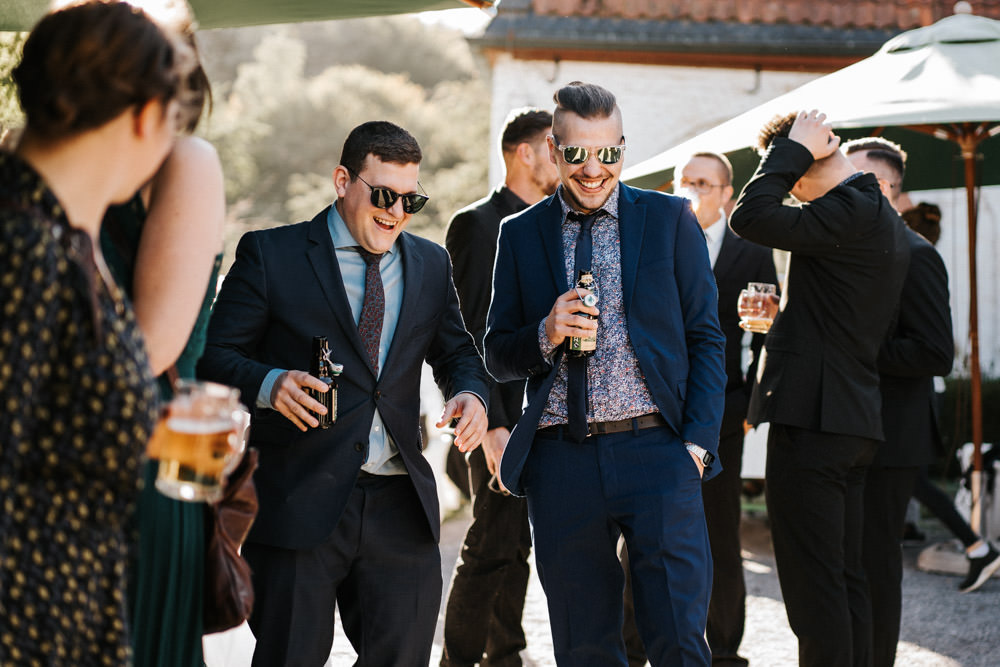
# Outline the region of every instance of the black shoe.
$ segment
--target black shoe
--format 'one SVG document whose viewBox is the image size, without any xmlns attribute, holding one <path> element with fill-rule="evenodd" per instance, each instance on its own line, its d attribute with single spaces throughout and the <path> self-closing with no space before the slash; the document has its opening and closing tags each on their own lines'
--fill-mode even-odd
<svg viewBox="0 0 1000 667">
<path fill-rule="evenodd" d="M 965 579 L 959 586 L 959 590 L 964 593 L 975 591 L 983 585 L 993 574 L 1000 566 L 1000 552 L 996 551 L 990 544 L 988 553 L 982 557 L 976 558 L 968 558 L 969 562 L 969 570 Z"/>
</svg>

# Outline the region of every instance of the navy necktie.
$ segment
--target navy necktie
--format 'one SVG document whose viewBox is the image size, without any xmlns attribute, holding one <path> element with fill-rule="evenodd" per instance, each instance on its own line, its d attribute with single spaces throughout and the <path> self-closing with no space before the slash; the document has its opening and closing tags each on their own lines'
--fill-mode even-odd
<svg viewBox="0 0 1000 667">
<path fill-rule="evenodd" d="M 587 405 L 587 374 L 588 358 L 584 356 L 567 358 L 567 402 L 568 434 L 573 441 L 581 442 L 588 436 Z M 568 219 L 581 223 L 576 245 L 574 278 L 582 271 L 590 271 L 592 267 L 592 227 L 602 210 L 589 215 L 572 212 L 568 213 Z"/>
<path fill-rule="evenodd" d="M 366 263 L 365 286 L 363 302 L 358 328 L 361 339 L 376 377 L 379 372 L 379 350 L 385 310 L 385 299 L 383 285 L 380 270 L 380 261 L 383 255 L 372 253 L 359 246 L 354 247 Z"/>
</svg>

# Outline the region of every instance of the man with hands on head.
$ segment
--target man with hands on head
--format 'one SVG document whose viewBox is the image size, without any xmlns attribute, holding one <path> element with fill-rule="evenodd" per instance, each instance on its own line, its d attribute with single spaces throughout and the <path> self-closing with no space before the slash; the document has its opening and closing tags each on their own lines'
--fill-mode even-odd
<svg viewBox="0 0 1000 667">
<path fill-rule="evenodd" d="M 253 410 L 249 445 L 260 450 L 260 465 L 255 475 L 260 511 L 242 552 L 252 568 L 256 600 L 250 624 L 257 640 L 253 666 L 324 665 L 332 647 L 335 607 L 339 608 L 344 629 L 363 665 L 427 665 L 441 599 L 438 499 L 433 474 L 423 455 L 418 413 L 421 366 L 426 360 L 447 400 L 438 427 L 457 417 L 456 444 L 465 452 L 478 446 L 486 432 L 487 375 L 471 338 L 463 325 L 446 250 L 403 230 L 427 199 L 418 182 L 421 149 L 409 132 L 387 121 L 360 124 L 349 134 L 333 178 L 338 200 L 311 221 L 244 234 L 209 321 L 207 349 L 198 366 L 199 377 L 236 386 Z M 344 365 L 338 384 L 336 421 L 329 429 L 319 429 L 315 414 L 326 411 L 306 390 L 326 391 L 326 384 L 308 374 L 313 336 L 327 336 L 333 362 Z"/>
<path fill-rule="evenodd" d="M 711 578 L 711 559 L 701 499 L 701 481 L 718 473 L 716 454 L 725 383 L 723 360 L 724 339 L 718 325 L 716 291 L 703 235 L 689 206 L 680 197 L 628 187 L 619 182 L 625 146 L 621 112 L 612 93 L 597 85 L 573 81 L 555 93 L 556 108 L 547 147 L 561 177 L 557 193 L 501 224 L 485 347 L 488 367 L 499 382 L 526 378 L 527 405 L 509 439 L 500 464 L 500 480 L 508 490 L 527 497 L 539 575 L 547 596 L 556 662 L 561 665 L 626 665 L 622 605 L 623 574 L 616 550 L 619 535 L 624 535 L 630 559 L 639 631 L 652 665 L 708 665 L 711 657 L 704 635 Z M 569 356 L 566 339 L 597 333 L 593 356 Z M 590 271 L 597 289 L 575 288 L 580 271 Z M 598 304 L 586 305 L 582 297 L 599 294 Z"/>
<path fill-rule="evenodd" d="M 766 496 L 778 573 L 790 626 L 799 639 L 799 664 L 806 666 L 871 665 L 872 632 L 867 585 L 862 564 L 863 496 L 865 475 L 883 435 L 877 356 L 896 309 L 910 255 L 903 224 L 881 193 L 876 177 L 858 172 L 839 149 L 840 142 L 823 114 L 812 110 L 773 119 L 761 131 L 762 164 L 741 195 L 731 217 L 732 230 L 750 241 L 791 252 L 779 309 L 764 343 L 748 414 L 751 424 L 770 422 L 766 475 Z M 802 203 L 800 207 L 782 204 L 789 192 Z"/>
</svg>

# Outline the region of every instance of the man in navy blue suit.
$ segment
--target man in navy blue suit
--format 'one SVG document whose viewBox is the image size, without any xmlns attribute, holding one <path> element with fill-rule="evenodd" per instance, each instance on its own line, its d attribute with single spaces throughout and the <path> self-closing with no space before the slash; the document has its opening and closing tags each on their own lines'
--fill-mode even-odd
<svg viewBox="0 0 1000 667">
<path fill-rule="evenodd" d="M 557 193 L 503 223 L 500 232 L 485 347 L 488 368 L 500 382 L 526 378 L 527 405 L 499 461 L 501 483 L 515 494 L 527 496 L 539 574 L 548 600 L 556 661 L 562 665 L 626 665 L 622 620 L 623 573 L 616 554 L 617 537 L 624 535 L 630 557 L 639 631 L 652 665 L 708 665 L 711 657 L 704 635 L 711 582 L 711 559 L 700 484 L 720 471 L 716 455 L 725 392 L 724 339 L 718 324 L 716 288 L 703 234 L 688 204 L 679 197 L 631 188 L 619 183 L 625 146 L 621 113 L 613 94 L 599 86 L 574 81 L 558 91 L 548 151 L 561 176 Z M 596 350 L 590 357 L 566 355 L 568 339 L 596 333 Z M 574 288 L 580 271 L 590 271 L 597 289 Z M 598 305 L 585 305 L 584 298 L 597 292 Z"/>
</svg>

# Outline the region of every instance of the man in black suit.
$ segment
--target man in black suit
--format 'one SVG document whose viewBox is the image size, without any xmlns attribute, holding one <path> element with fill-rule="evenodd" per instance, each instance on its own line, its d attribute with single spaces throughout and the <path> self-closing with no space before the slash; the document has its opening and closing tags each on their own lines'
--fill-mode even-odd
<svg viewBox="0 0 1000 667">
<path fill-rule="evenodd" d="M 324 665 L 332 647 L 335 605 L 361 665 L 427 665 L 441 596 L 438 502 L 433 472 L 422 454 L 419 427 L 419 388 L 422 362 L 428 362 L 447 401 L 438 427 L 457 417 L 455 444 L 465 452 L 479 445 L 486 431 L 487 378 L 480 356 L 463 325 L 446 250 L 402 230 L 427 199 L 417 191 L 421 150 L 411 134 L 391 123 L 378 121 L 361 124 L 349 134 L 333 176 L 338 199 L 309 222 L 244 234 L 217 300 L 208 331 L 208 345 L 198 368 L 199 377 L 235 385 L 253 412 L 249 444 L 260 451 L 260 466 L 255 476 L 261 509 L 242 552 L 253 570 L 256 604 L 249 623 L 257 639 L 253 666 Z M 338 386 L 336 423 L 328 429 L 318 429 L 315 414 L 326 410 L 304 390 L 325 391 L 327 386 L 307 373 L 313 336 L 328 337 L 334 362 L 344 365 Z"/>
<path fill-rule="evenodd" d="M 762 163 L 740 197 L 731 219 L 732 229 L 745 238 L 767 246 L 791 251 L 780 307 L 765 341 L 749 410 L 750 423 L 770 422 L 766 473 L 767 503 L 778 573 L 790 626 L 799 638 L 799 665 L 832 667 L 871 664 L 871 631 L 870 606 L 862 562 L 863 494 L 865 473 L 883 436 L 876 357 L 898 303 L 909 254 L 903 223 L 882 195 L 874 175 L 858 173 L 842 152 L 824 114 L 813 111 L 775 119 L 761 132 Z M 789 192 L 804 204 L 800 207 L 782 205 Z"/>
<path fill-rule="evenodd" d="M 906 233 L 911 256 L 895 320 L 882 345 L 878 358 L 885 442 L 881 445 L 866 476 L 864 502 L 864 566 L 871 599 L 873 627 L 873 667 L 892 667 L 900 631 L 902 569 L 901 539 L 908 503 L 921 468 L 937 459 L 942 452 L 936 417 L 933 377 L 950 374 L 954 350 L 947 275 L 944 263 L 932 244 L 908 227 Z M 845 143 L 844 150 L 854 167 L 875 176 L 885 197 L 895 209 L 901 191 L 906 155 L 900 146 L 882 138 L 866 138 Z"/>
<path fill-rule="evenodd" d="M 525 499 L 507 495 L 491 484 L 499 455 L 521 413 L 525 382 L 492 383 L 488 403 L 489 429 L 481 447 L 467 454 L 473 504 L 473 516 L 454 575 L 446 607 L 442 667 L 465 667 L 480 663 L 499 666 L 521 665 L 519 652 L 527 646 L 521 621 L 529 575 L 528 557 L 532 543 Z M 548 111 L 526 108 L 512 111 L 505 124 L 500 143 L 505 169 L 505 182 L 488 196 L 455 213 L 446 232 L 446 246 L 452 258 L 454 277 L 465 322 L 480 350 L 486 328 L 497 239 L 501 220 L 554 193 L 559 175 L 547 152 L 546 137 L 551 130 L 552 116 Z"/>
</svg>

